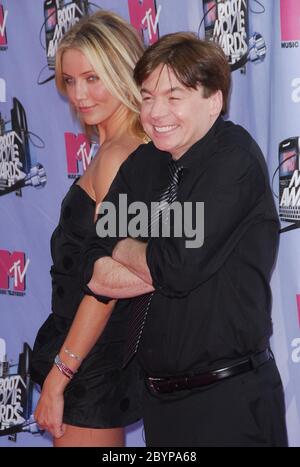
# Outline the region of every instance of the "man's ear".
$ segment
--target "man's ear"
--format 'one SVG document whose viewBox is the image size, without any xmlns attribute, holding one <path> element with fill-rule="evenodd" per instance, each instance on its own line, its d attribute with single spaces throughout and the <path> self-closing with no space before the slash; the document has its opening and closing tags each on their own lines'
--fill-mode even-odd
<svg viewBox="0 0 300 467">
<path fill-rule="evenodd" d="M 211 116 L 217 116 L 221 113 L 223 105 L 223 95 L 221 90 L 219 90 L 210 96 L 210 112 Z"/>
</svg>

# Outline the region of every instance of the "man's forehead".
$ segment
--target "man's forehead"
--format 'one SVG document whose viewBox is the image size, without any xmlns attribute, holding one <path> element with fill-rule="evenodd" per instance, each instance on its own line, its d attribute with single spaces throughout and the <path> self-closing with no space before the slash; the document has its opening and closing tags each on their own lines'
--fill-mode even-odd
<svg viewBox="0 0 300 467">
<path fill-rule="evenodd" d="M 142 91 L 149 91 L 153 92 L 155 90 L 180 90 L 189 89 L 185 86 L 179 81 L 171 67 L 163 64 L 153 70 L 147 78 L 143 81 L 142 86 Z"/>
</svg>

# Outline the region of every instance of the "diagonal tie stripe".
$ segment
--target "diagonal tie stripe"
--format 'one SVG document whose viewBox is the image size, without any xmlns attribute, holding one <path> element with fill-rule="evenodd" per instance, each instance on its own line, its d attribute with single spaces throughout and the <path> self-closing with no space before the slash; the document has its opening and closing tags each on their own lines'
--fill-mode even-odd
<svg viewBox="0 0 300 467">
<path fill-rule="evenodd" d="M 129 328 L 127 338 L 125 344 L 125 348 L 123 366 L 124 368 L 126 366 L 137 351 L 140 342 L 148 311 L 149 310 L 154 292 L 152 292 L 134 298 L 132 305 L 132 314 L 129 323 Z M 159 222 L 163 212 L 169 210 L 170 204 L 174 202 L 177 197 L 178 187 L 180 180 L 180 176 L 182 172 L 182 166 L 177 165 L 174 161 L 170 161 L 168 169 L 169 169 L 168 185 L 159 198 L 160 207 L 152 215 L 150 223 L 151 229 L 155 223 Z M 165 218 L 165 222 L 168 217 L 168 212 Z"/>
<path fill-rule="evenodd" d="M 167 211 L 167 216 L 166 214 L 165 221 L 169 220 L 168 219 L 168 212 L 171 204 L 176 200 L 177 194 L 178 185 L 180 180 L 180 175 L 182 171 L 182 166 L 178 166 L 174 161 L 170 161 L 168 169 L 169 169 L 168 185 L 165 191 L 160 195 L 159 200 L 160 205 L 157 210 L 153 214 L 151 218 L 150 227 L 151 228 L 150 232 L 152 231 L 154 225 L 159 222 L 162 217 L 163 212 Z"/>
</svg>

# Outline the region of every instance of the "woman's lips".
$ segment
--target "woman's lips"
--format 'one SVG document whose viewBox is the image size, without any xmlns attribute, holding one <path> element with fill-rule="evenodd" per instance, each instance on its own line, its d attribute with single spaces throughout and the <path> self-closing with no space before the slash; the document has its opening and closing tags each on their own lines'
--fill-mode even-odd
<svg viewBox="0 0 300 467">
<path fill-rule="evenodd" d="M 87 113 L 91 111 L 91 110 L 95 108 L 95 105 L 91 106 L 78 107 L 79 112 L 82 113 Z"/>
</svg>

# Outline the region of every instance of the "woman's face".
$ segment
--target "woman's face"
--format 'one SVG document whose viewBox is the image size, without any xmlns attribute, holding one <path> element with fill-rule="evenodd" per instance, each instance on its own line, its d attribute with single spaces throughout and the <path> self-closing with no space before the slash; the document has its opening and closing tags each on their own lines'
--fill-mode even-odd
<svg viewBox="0 0 300 467">
<path fill-rule="evenodd" d="M 82 52 L 75 48 L 66 50 L 63 54 L 62 59 L 62 70 L 67 96 L 70 102 L 75 108 L 82 121 L 88 125 L 100 125 L 107 124 L 113 117 L 121 105 L 121 102 L 108 91 L 105 87 L 99 76 L 95 72 L 89 61 Z"/>
</svg>

